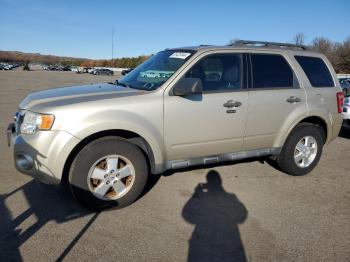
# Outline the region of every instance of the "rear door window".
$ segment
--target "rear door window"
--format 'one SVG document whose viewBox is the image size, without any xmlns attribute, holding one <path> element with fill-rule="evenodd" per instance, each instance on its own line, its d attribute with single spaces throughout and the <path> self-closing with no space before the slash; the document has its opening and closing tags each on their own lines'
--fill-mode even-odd
<svg viewBox="0 0 350 262">
<path fill-rule="evenodd" d="M 334 87 L 334 82 L 331 74 L 325 63 L 322 59 L 317 57 L 299 56 L 295 56 L 295 58 L 302 68 L 307 76 L 311 85 L 314 87 Z"/>
<path fill-rule="evenodd" d="M 283 56 L 276 54 L 251 54 L 251 59 L 253 82 L 252 87 L 257 89 L 260 88 L 271 88 L 275 89 L 284 88 L 292 88 L 297 87 L 296 80 L 293 71 Z"/>
</svg>

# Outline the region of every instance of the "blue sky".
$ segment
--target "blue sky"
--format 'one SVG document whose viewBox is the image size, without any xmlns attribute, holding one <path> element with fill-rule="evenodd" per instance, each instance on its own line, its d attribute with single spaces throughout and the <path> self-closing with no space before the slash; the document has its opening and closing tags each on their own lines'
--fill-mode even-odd
<svg viewBox="0 0 350 262">
<path fill-rule="evenodd" d="M 290 41 L 296 33 L 303 32 L 309 42 L 316 36 L 324 36 L 334 41 L 342 41 L 350 36 L 350 0 L 308 1 L 295 0 L 265 1 L 252 0 L 238 1 L 223 0 L 207 1 L 182 0 L 172 1 L 162 0 L 88 1 L 48 0 L 44 1 L 36 0 L 0 0 L 0 50 L 11 50 L 97 59 L 111 57 L 111 37 L 113 27 L 115 32 L 115 57 L 135 56 L 153 53 L 164 48 L 202 44 L 226 44 L 233 38 L 286 42 Z"/>
</svg>

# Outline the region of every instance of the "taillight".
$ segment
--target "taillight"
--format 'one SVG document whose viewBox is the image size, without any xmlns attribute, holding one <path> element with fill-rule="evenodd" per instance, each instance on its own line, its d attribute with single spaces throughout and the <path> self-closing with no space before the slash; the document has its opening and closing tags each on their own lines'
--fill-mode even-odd
<svg viewBox="0 0 350 262">
<path fill-rule="evenodd" d="M 344 93 L 342 92 L 338 92 L 336 93 L 337 101 L 338 113 L 342 113 L 343 109 L 344 99 Z"/>
</svg>

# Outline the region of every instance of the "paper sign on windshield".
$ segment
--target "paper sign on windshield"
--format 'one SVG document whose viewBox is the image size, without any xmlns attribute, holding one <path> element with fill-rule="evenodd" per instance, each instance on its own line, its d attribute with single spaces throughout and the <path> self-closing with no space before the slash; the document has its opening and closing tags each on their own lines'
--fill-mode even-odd
<svg viewBox="0 0 350 262">
<path fill-rule="evenodd" d="M 176 52 L 172 54 L 169 58 L 172 58 L 185 59 L 192 54 L 190 53 L 180 52 Z"/>
</svg>

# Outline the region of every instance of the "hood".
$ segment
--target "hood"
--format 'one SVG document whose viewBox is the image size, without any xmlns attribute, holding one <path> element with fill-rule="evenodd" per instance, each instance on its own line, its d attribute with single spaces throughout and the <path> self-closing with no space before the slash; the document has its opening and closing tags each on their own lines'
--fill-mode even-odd
<svg viewBox="0 0 350 262">
<path fill-rule="evenodd" d="M 146 91 L 128 88 L 112 84 L 104 84 L 95 84 L 76 86 L 57 88 L 34 92 L 29 94 L 20 104 L 20 109 L 30 109 L 34 111 L 36 110 L 32 108 L 38 105 L 53 106 L 61 106 L 78 103 L 108 99 L 119 97 L 131 96 L 145 93 Z"/>
</svg>

